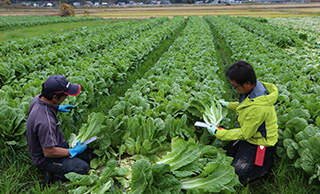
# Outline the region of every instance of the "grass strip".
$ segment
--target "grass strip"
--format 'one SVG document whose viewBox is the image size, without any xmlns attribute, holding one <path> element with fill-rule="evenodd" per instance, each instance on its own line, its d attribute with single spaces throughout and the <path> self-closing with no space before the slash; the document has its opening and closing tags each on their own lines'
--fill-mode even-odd
<svg viewBox="0 0 320 194">
<path fill-rule="evenodd" d="M 37 36 L 43 35 L 46 34 L 59 33 L 76 29 L 84 27 L 95 26 L 103 24 L 105 24 L 113 22 L 117 22 L 119 20 L 110 19 L 109 20 L 105 20 L 83 21 L 79 22 L 63 23 L 51 24 L 35 26 L 25 27 L 15 27 L 1 31 L 0 36 L 0 42 L 2 42 L 11 40 L 15 40 Z"/>
<path fill-rule="evenodd" d="M 275 165 L 271 173 L 255 181 L 250 183 L 244 187 L 236 189 L 236 193 L 241 194 L 271 194 L 275 193 L 286 194 L 294 194 L 298 193 L 305 194 L 312 194 L 320 192 L 320 186 L 315 184 L 308 185 L 308 175 L 304 172 L 298 169 L 294 168 L 294 164 L 292 164 L 290 160 L 282 160 L 278 157 L 275 161 Z"/>
</svg>

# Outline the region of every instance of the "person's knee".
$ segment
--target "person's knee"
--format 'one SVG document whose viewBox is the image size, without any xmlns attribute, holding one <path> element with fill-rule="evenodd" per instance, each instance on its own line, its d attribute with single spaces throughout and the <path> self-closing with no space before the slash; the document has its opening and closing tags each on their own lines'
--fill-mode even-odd
<svg viewBox="0 0 320 194">
<path fill-rule="evenodd" d="M 72 172 L 74 172 L 80 174 L 87 174 L 89 172 L 90 168 L 90 167 L 89 163 L 86 162 L 78 158 L 76 158 L 68 165 L 70 165 L 70 169 L 68 169 Z"/>
<path fill-rule="evenodd" d="M 85 174 L 87 174 L 88 173 L 90 169 L 90 166 L 87 162 L 86 165 L 85 164 L 83 171 L 84 169 Z"/>
<path fill-rule="evenodd" d="M 252 167 L 252 166 L 246 157 L 242 157 L 244 158 L 241 158 L 233 162 L 232 165 L 235 169 L 236 174 L 240 174 L 244 172 L 249 171 Z"/>
<path fill-rule="evenodd" d="M 90 169 L 90 165 L 88 163 L 84 162 L 83 165 L 82 163 L 79 169 L 79 172 L 76 173 L 83 174 L 87 174 L 88 173 Z"/>
<path fill-rule="evenodd" d="M 245 158 L 241 158 L 236 161 L 233 162 L 232 165 L 235 169 L 235 173 L 238 175 L 240 183 L 244 185 L 248 182 L 249 178 L 250 178 L 248 174 L 251 174 L 249 173 L 253 168 L 252 163 L 248 162 L 248 159 L 244 157 Z"/>
</svg>

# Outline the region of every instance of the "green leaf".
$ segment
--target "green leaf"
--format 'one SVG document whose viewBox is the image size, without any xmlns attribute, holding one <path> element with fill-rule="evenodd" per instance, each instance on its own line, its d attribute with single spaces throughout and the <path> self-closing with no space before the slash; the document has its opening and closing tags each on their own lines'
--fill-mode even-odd
<svg viewBox="0 0 320 194">
<path fill-rule="evenodd" d="M 152 170 L 153 176 L 154 182 L 153 180 L 152 186 L 156 188 L 157 192 L 157 193 L 162 194 L 172 193 L 173 194 L 179 194 L 181 190 L 181 185 L 179 181 L 171 174 L 170 170 L 170 166 L 167 164 L 156 164 L 152 166 Z"/>
<path fill-rule="evenodd" d="M 306 120 L 310 118 L 310 115 L 308 110 L 307 109 L 299 108 L 295 108 L 291 110 L 288 113 L 289 118 L 297 117 L 301 118 L 306 119 Z"/>
<path fill-rule="evenodd" d="M 309 149 L 304 149 L 303 151 L 302 149 L 301 157 L 300 162 L 301 160 L 301 168 L 305 171 L 310 174 L 313 174 L 314 172 L 314 167 L 315 169 L 314 163 L 314 159 Z"/>
<path fill-rule="evenodd" d="M 187 106 L 187 111 L 193 115 L 194 116 L 199 117 L 197 118 L 202 118 L 203 113 L 205 110 L 205 106 L 200 100 L 192 99 L 189 103 L 188 108 Z"/>
<path fill-rule="evenodd" d="M 308 126 L 308 122 L 303 118 L 297 117 L 295 117 L 291 119 L 286 123 L 286 128 L 289 128 L 292 132 L 297 133 L 303 130 L 304 130 L 305 127 Z"/>
<path fill-rule="evenodd" d="M 296 142 L 299 142 L 303 140 L 307 140 L 313 136 L 318 132 L 320 132 L 320 129 L 319 128 L 312 125 L 308 125 L 304 130 L 299 132 L 299 133 L 295 135 L 295 138 Z"/>
<path fill-rule="evenodd" d="M 101 177 L 104 177 L 109 178 L 112 172 L 115 168 L 117 165 L 117 161 L 115 160 L 109 160 L 107 163 L 105 170 L 104 168 L 101 174 Z"/>
<path fill-rule="evenodd" d="M 94 190 L 89 193 L 93 194 L 97 194 L 106 193 L 106 191 L 107 191 L 112 187 L 114 183 L 113 179 L 109 178 L 108 180 L 98 187 L 94 189 Z"/>
<path fill-rule="evenodd" d="M 224 163 L 218 163 L 215 162 L 207 164 L 207 165 L 202 173 L 198 176 L 193 178 L 187 179 L 185 179 L 181 181 L 182 189 L 188 190 L 191 189 L 199 189 L 200 191 L 207 192 L 212 192 L 217 193 L 222 191 L 223 190 L 228 189 L 232 190 L 231 187 L 226 187 L 229 183 L 234 181 L 235 182 L 230 185 L 235 185 L 240 183 L 235 178 L 234 168 Z"/>
<path fill-rule="evenodd" d="M 319 115 L 316 119 L 316 124 L 320 129 L 320 117 Z"/>
<path fill-rule="evenodd" d="M 4 148 L 8 146 L 8 145 L 13 146 L 14 146 L 14 149 L 19 149 L 24 146 L 25 146 L 24 141 L 26 129 L 26 124 L 25 115 L 22 109 L 18 108 L 13 108 L 7 105 L 8 104 L 4 101 L 0 101 L 1 108 L 0 113 L 0 136 L 2 140 L 1 142 L 0 140 L 0 148 Z M 5 149 L 0 152 L 6 152 L 6 149 Z"/>
<path fill-rule="evenodd" d="M 97 175 L 84 175 L 78 174 L 74 172 L 70 172 L 66 174 L 65 173 L 65 177 L 70 180 L 72 185 L 79 185 L 86 186 L 90 186 L 94 185 L 99 178 Z"/>
<path fill-rule="evenodd" d="M 136 148 L 136 143 L 132 138 L 128 138 L 125 142 L 125 145 L 127 149 L 127 153 L 131 155 L 135 155 L 133 154 L 137 153 Z"/>
<path fill-rule="evenodd" d="M 151 165 L 147 160 L 143 159 L 136 161 L 132 166 L 132 179 L 131 190 L 130 194 L 140 194 L 144 192 L 148 185 L 149 183 L 150 185 L 153 181 Z"/>
<path fill-rule="evenodd" d="M 88 189 L 88 187 L 86 186 L 80 186 L 75 189 L 71 190 L 69 190 L 68 193 L 73 194 L 81 194 L 85 193 Z"/>
<path fill-rule="evenodd" d="M 283 142 L 284 147 L 286 148 L 287 154 L 290 159 L 295 159 L 297 157 L 298 153 L 299 146 L 294 140 L 290 139 L 285 139 Z"/>
<path fill-rule="evenodd" d="M 311 152 L 314 159 L 319 159 L 320 157 L 320 150 L 318 149 L 314 149 L 317 148 L 320 146 L 320 133 L 316 133 L 314 136 L 309 139 L 308 140 L 309 145 L 313 146 L 312 147 L 308 147 L 310 151 Z"/>
<path fill-rule="evenodd" d="M 297 99 L 293 99 L 295 100 L 292 100 L 290 105 L 292 106 L 290 107 L 299 108 L 300 107 L 300 103 Z"/>
<path fill-rule="evenodd" d="M 150 150 L 152 149 L 152 145 L 150 141 L 147 139 L 145 140 L 144 140 L 141 148 L 140 153 L 144 155 L 150 154 Z"/>
<path fill-rule="evenodd" d="M 118 177 L 122 177 L 129 176 L 127 175 L 131 172 L 130 171 L 129 167 L 125 166 L 118 168 L 114 170 L 110 176 L 113 177 L 117 176 Z"/>
<path fill-rule="evenodd" d="M 171 168 L 172 171 L 176 170 L 192 162 L 198 158 L 200 154 L 200 152 L 199 148 L 196 144 L 179 139 L 179 140 L 173 143 L 172 151 L 170 152 L 159 161 L 157 162 L 158 164 L 165 163 L 169 164 Z"/>
</svg>

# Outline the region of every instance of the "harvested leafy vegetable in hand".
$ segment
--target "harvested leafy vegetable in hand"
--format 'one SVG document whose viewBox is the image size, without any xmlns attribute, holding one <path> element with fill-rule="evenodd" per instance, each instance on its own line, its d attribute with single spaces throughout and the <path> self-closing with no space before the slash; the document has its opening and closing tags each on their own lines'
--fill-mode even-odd
<svg viewBox="0 0 320 194">
<path fill-rule="evenodd" d="M 206 123 L 212 125 L 219 126 L 219 125 L 223 118 L 225 118 L 227 113 L 222 107 L 221 104 L 215 101 L 212 101 L 212 103 L 211 107 L 205 105 L 205 111 L 203 115 L 203 118 Z"/>
<path fill-rule="evenodd" d="M 88 122 L 81 127 L 77 136 L 75 134 L 71 134 L 69 141 L 71 147 L 74 147 L 79 140 L 82 143 L 88 139 L 94 136 L 99 136 L 99 135 L 106 126 L 104 124 L 106 118 L 104 114 L 102 113 L 91 113 L 88 117 Z"/>
</svg>

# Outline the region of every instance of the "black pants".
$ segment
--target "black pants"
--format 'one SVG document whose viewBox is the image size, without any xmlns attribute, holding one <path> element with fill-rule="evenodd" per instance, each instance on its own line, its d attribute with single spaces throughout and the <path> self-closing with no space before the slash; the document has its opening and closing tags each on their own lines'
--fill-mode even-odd
<svg viewBox="0 0 320 194">
<path fill-rule="evenodd" d="M 231 165 L 235 168 L 235 172 L 239 177 L 239 181 L 244 185 L 247 183 L 265 175 L 272 169 L 274 161 L 274 155 L 276 151 L 276 145 L 271 147 L 266 147 L 265 155 L 264 159 L 263 166 L 259 166 L 255 165 L 255 160 L 257 148 L 257 145 L 254 145 L 247 142 L 238 140 L 239 141 L 232 141 L 223 148 L 227 151 L 226 155 L 234 158 L 234 159 Z"/>
<path fill-rule="evenodd" d="M 58 180 L 65 181 L 69 180 L 63 175 L 71 172 L 75 172 L 79 174 L 87 174 L 90 169 L 90 160 L 94 158 L 93 150 L 88 148 L 83 152 L 83 153 L 79 154 L 72 158 L 68 157 L 60 158 L 46 158 L 48 159 L 40 164 L 40 165 L 36 166 L 40 171 L 47 172 L 51 173 L 52 177 L 52 181 L 56 181 Z M 61 147 L 65 148 L 69 147 L 67 143 L 64 143 Z"/>
</svg>

